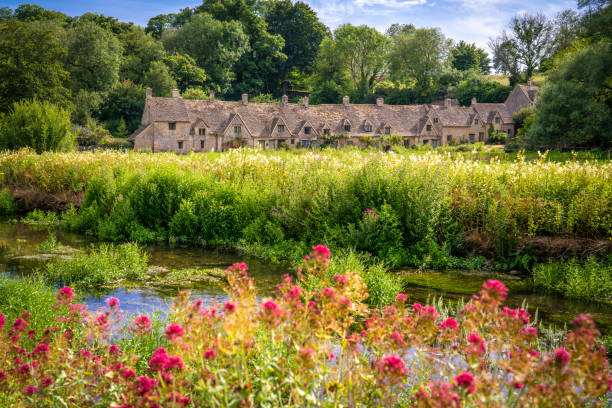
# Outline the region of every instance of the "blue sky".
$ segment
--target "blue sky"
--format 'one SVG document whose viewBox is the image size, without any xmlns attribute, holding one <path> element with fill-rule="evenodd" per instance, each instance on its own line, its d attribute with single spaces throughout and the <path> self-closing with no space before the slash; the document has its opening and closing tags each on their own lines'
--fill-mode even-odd
<svg viewBox="0 0 612 408">
<path fill-rule="evenodd" d="M 576 7 L 576 0 L 303 0 L 314 8 L 323 22 L 333 29 L 343 23 L 364 24 L 375 27 L 383 32 L 392 23 L 411 23 L 418 27 L 440 27 L 445 34 L 453 39 L 474 42 L 485 49 L 489 37 L 494 36 L 505 26 L 512 15 L 522 11 L 533 12 L 541 11 L 548 15 L 553 16 L 564 9 Z M 73 16 L 89 11 L 115 16 L 123 21 L 130 21 L 145 26 L 149 18 L 158 14 L 174 12 L 187 6 L 191 7 L 201 4 L 201 0 L 104 0 L 82 1 L 54 0 L 29 1 Z M 13 8 L 24 2 L 8 2 L 0 0 L 0 4 Z"/>
</svg>

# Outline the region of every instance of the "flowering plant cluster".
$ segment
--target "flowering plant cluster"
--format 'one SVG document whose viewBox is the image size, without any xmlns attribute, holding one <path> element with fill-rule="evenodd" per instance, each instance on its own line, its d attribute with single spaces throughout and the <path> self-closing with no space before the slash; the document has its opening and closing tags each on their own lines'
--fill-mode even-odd
<svg viewBox="0 0 612 408">
<path fill-rule="evenodd" d="M 128 354 L 112 343 L 122 317 L 118 299 L 108 298 L 107 307 L 93 314 L 74 302 L 71 288 L 59 290 L 56 307 L 64 310 L 63 316 L 41 334 L 28 329 L 29 312 L 9 323 L 0 314 L 0 403 L 4 406 L 134 407 L 283 406 L 368 407 L 372 406 L 461 407 L 517 407 L 602 406 L 612 380 L 605 349 L 596 343 L 599 334 L 589 316 L 579 315 L 561 347 L 554 350 L 538 350 L 538 334 L 527 311 L 502 306 L 508 291 L 502 282 L 490 280 L 455 317 L 442 318 L 433 306 L 409 303 L 406 295 L 400 294 L 393 303 L 381 309 L 370 309 L 365 303 L 368 291 L 359 275 L 350 271 L 328 277 L 330 250 L 320 245 L 305 259 L 297 280 L 284 276 L 275 297 L 259 299 L 246 264 L 234 264 L 226 270 L 228 301 L 204 309 L 201 300 L 191 301 L 185 291 L 174 302 L 172 320 L 162 334 L 170 344 L 147 356 Z M 123 335 L 143 336 L 152 332 L 151 320 L 140 315 L 123 327 Z M 312 274 L 319 276 L 320 287 L 308 289 L 302 282 Z M 138 358 L 149 361 L 145 369 L 137 369 Z"/>
</svg>

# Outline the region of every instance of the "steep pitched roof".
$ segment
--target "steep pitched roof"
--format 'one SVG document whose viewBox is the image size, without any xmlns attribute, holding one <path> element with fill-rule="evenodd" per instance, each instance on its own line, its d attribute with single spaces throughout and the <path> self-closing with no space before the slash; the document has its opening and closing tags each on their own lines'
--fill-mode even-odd
<svg viewBox="0 0 612 408">
<path fill-rule="evenodd" d="M 499 112 L 504 123 L 513 123 L 512 115 L 509 111 L 504 103 L 475 103 L 474 107 L 482 119 L 487 123 L 491 123 L 496 113 Z"/>
<path fill-rule="evenodd" d="M 471 120 L 472 108 L 468 107 L 452 106 L 450 108 L 443 106 L 431 105 L 432 113 L 435 113 L 443 126 L 471 126 Z"/>
<path fill-rule="evenodd" d="M 180 122 L 191 122 L 186 106 L 185 101 L 181 98 L 170 98 L 156 97 L 154 98 L 147 98 L 146 103 L 148 106 L 152 120 L 153 121 Z"/>
<path fill-rule="evenodd" d="M 133 132 L 128 138 L 128 140 L 132 141 L 133 140 L 139 135 L 153 125 L 151 124 L 153 123 L 149 123 L 142 126 Z"/>
</svg>

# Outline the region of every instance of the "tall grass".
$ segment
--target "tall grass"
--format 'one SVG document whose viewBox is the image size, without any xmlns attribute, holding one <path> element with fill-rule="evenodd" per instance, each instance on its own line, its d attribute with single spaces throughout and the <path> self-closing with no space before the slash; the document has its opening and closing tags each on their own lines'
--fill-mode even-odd
<svg viewBox="0 0 612 408">
<path fill-rule="evenodd" d="M 590 257 L 583 263 L 576 259 L 572 259 L 566 262 L 553 261 L 541 265 L 537 265 L 534 270 L 534 283 L 537 287 L 556 292 L 568 297 L 577 298 L 612 298 L 612 256 L 607 260 L 599 260 L 594 257 Z"/>
<path fill-rule="evenodd" d="M 356 249 L 392 266 L 428 266 L 442 268 L 458 265 L 457 257 L 466 257 L 475 247 L 467 236 L 481 237 L 491 255 L 506 260 L 519 248 L 525 237 L 542 235 L 602 239 L 612 238 L 612 164 L 608 162 L 583 162 L 572 160 L 562 163 L 548 161 L 544 155 L 537 161 L 491 161 L 469 160 L 457 155 L 422 152 L 387 153 L 358 150 L 305 152 L 241 150 L 228 152 L 185 155 L 105 152 L 87 153 L 48 153 L 37 155 L 29 151 L 0 154 L 0 171 L 5 174 L 4 185 L 56 194 L 64 192 L 85 193 L 82 205 L 64 216 L 63 225 L 69 229 L 93 234 L 104 240 L 150 242 L 161 240 L 194 245 L 216 245 L 239 246 L 269 257 L 301 258 L 314 243 L 325 243 L 333 249 Z"/>
</svg>

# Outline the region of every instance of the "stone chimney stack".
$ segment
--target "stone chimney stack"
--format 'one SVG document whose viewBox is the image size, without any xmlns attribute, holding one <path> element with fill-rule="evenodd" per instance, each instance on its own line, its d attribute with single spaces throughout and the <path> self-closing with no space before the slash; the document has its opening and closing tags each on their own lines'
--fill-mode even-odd
<svg viewBox="0 0 612 408">
<path fill-rule="evenodd" d="M 377 97 L 376 100 L 376 105 L 379 106 L 383 106 L 384 104 L 384 98 L 380 97 Z"/>
<path fill-rule="evenodd" d="M 533 86 L 533 83 L 531 79 L 529 79 L 527 83 L 529 87 Z"/>
<path fill-rule="evenodd" d="M 148 87 L 146 89 L 146 97 L 147 99 L 152 97 L 152 89 Z"/>
<path fill-rule="evenodd" d="M 307 108 L 309 105 L 309 97 L 310 96 L 306 95 L 302 97 L 302 102 L 303 106 Z"/>
<path fill-rule="evenodd" d="M 248 103 L 248 94 L 244 93 L 242 95 L 242 103 L 243 105 L 247 105 Z"/>
<path fill-rule="evenodd" d="M 343 105 L 345 106 L 349 106 L 350 102 L 350 100 L 349 96 L 344 96 L 343 99 Z"/>
<path fill-rule="evenodd" d="M 281 102 L 281 106 L 287 106 L 288 104 L 288 96 L 286 95 L 282 95 Z"/>
<path fill-rule="evenodd" d="M 176 88 L 173 88 L 172 91 L 172 97 L 174 98 L 178 98 L 180 97 L 179 92 L 180 91 Z"/>
<path fill-rule="evenodd" d="M 477 98 L 473 97 L 471 100 L 471 106 L 475 106 L 477 103 Z"/>
<path fill-rule="evenodd" d="M 214 102 L 215 100 L 215 92 L 212 90 L 210 90 L 209 94 L 209 98 L 210 102 Z"/>
<path fill-rule="evenodd" d="M 446 98 L 445 101 L 445 106 L 446 108 L 450 108 L 451 106 L 451 100 L 450 98 Z"/>
</svg>

